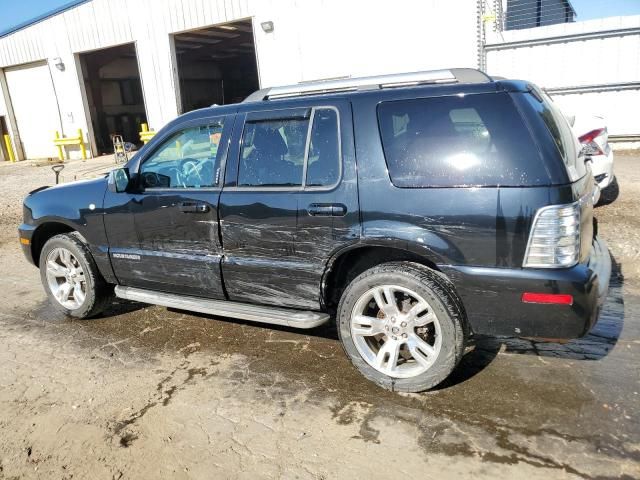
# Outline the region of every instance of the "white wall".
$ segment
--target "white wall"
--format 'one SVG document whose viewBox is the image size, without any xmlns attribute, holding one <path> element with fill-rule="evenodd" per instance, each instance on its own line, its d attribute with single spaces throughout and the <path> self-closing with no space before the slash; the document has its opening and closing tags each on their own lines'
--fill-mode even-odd
<svg viewBox="0 0 640 480">
<path fill-rule="evenodd" d="M 454 67 L 477 67 L 477 13 L 475 0 L 455 0 L 444 2 L 436 0 L 405 0 L 401 2 L 352 0 L 310 0 L 266 1 L 257 0 L 253 3 L 257 8 L 255 22 L 259 64 L 262 86 L 271 86 L 316 79 L 349 75 L 356 76 Z M 262 33 L 259 24 L 266 20 L 274 20 L 275 30 L 270 34 Z"/>
<path fill-rule="evenodd" d="M 321 78 L 455 67 L 477 67 L 477 0 L 404 0 L 400 2 L 380 0 L 93 0 L 0 39 L 0 68 L 38 60 L 49 62 L 60 106 L 64 134 L 73 135 L 78 127 L 86 132 L 90 124 L 85 112 L 74 56 L 78 53 L 135 41 L 149 125 L 157 130 L 177 115 L 178 107 L 176 66 L 170 43 L 170 34 L 245 18 L 253 17 L 260 79 L 263 87 Z M 273 33 L 264 33 L 259 24 L 264 21 L 273 21 L 275 28 Z M 59 56 L 67 66 L 63 73 L 55 69 L 52 60 Z M 0 97 L 0 112 L 6 107 Z"/>
<path fill-rule="evenodd" d="M 532 81 L 544 88 L 555 89 L 571 87 L 582 87 L 586 90 L 591 90 L 587 86 L 608 86 L 626 83 L 640 83 L 640 15 L 562 24 L 529 29 L 498 32 L 487 31 L 486 68 L 489 74 Z M 636 112 L 640 111 L 640 85 L 636 90 L 615 90 L 599 93 L 554 94 L 553 98 L 563 109 L 576 114 L 594 114 L 602 116 L 608 121 L 610 135 L 640 134 L 640 126 Z"/>
<path fill-rule="evenodd" d="M 636 135 L 640 133 L 640 122 L 638 114 L 640 110 L 640 89 L 623 91 L 600 93 L 592 93 L 561 95 L 552 95 L 553 101 L 568 115 L 595 115 L 604 117 L 610 135 Z"/>
</svg>

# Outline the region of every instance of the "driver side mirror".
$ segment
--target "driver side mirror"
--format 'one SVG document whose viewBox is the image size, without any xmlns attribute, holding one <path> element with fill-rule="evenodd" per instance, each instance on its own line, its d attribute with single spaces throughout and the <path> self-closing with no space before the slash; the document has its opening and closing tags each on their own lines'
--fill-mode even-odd
<svg viewBox="0 0 640 480">
<path fill-rule="evenodd" d="M 109 175 L 108 186 L 110 191 L 116 193 L 121 193 L 126 192 L 129 186 L 130 182 L 130 176 L 128 168 L 125 167 L 112 170 Z"/>
</svg>

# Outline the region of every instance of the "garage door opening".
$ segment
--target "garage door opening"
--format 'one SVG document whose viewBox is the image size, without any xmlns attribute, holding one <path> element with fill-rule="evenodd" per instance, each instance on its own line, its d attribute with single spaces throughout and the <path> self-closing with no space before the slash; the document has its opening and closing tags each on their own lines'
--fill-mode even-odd
<svg viewBox="0 0 640 480">
<path fill-rule="evenodd" d="M 253 32 L 251 20 L 244 20 L 222 25 L 218 25 L 174 35 L 174 41 L 180 89 L 181 109 L 182 113 L 214 104 L 220 105 L 240 102 L 259 87 L 259 83 Z"/>
<path fill-rule="evenodd" d="M 141 124 L 147 121 L 135 45 L 132 43 L 81 54 L 79 56 L 85 87 L 87 105 L 92 124 L 96 148 L 99 154 L 113 153 L 112 135 L 121 135 L 124 141 L 140 145 L 139 133 Z"/>
</svg>

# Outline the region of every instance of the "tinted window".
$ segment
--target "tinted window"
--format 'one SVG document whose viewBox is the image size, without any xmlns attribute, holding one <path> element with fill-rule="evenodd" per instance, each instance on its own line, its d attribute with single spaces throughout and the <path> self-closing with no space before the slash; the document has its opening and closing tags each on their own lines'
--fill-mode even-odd
<svg viewBox="0 0 640 480">
<path fill-rule="evenodd" d="M 507 93 L 488 94 L 466 95 L 405 100 L 381 103 L 378 107 L 378 117 L 384 151 L 391 180 L 397 187 L 493 186 L 548 185 L 548 179 L 537 148 Z"/>
<path fill-rule="evenodd" d="M 338 181 L 340 165 L 341 160 L 340 156 L 338 126 L 338 116 L 336 111 L 332 109 L 317 109 L 314 114 L 310 140 L 306 185 L 309 186 L 328 186 L 333 185 Z"/>
<path fill-rule="evenodd" d="M 579 148 L 577 141 L 566 119 L 562 113 L 546 94 L 536 89 L 536 93 L 539 99 L 532 95 L 526 95 L 527 99 L 542 119 L 547 127 L 566 166 L 570 178 L 573 182 L 586 174 L 586 167 L 584 161 L 578 158 Z"/>
<path fill-rule="evenodd" d="M 151 157 L 142 164 L 140 172 L 145 188 L 198 188 L 215 186 L 218 181 L 221 157 L 219 147 L 224 123 L 220 121 L 206 125 L 186 129 L 177 133 L 167 140 L 155 151 Z"/>
<path fill-rule="evenodd" d="M 289 119 L 268 120 L 247 122 L 243 133 L 238 182 L 238 186 L 300 186 L 302 182 L 303 170 L 306 142 L 309 123 L 308 119 L 293 118 Z"/>
</svg>

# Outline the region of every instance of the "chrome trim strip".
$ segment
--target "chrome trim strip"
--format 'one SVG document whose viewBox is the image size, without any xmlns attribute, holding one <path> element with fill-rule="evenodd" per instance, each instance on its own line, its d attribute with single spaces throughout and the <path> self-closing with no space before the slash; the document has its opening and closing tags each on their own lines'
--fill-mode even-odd
<svg viewBox="0 0 640 480">
<path fill-rule="evenodd" d="M 305 150 L 303 160 L 302 185 L 302 189 L 304 189 L 306 185 L 306 181 L 308 164 L 309 152 L 311 141 L 311 136 L 313 128 L 313 124 L 315 116 L 316 109 L 312 108 L 306 137 L 305 142 Z"/>
<path fill-rule="evenodd" d="M 116 296 L 123 299 L 201 313 L 234 318 L 263 323 L 286 326 L 295 328 L 306 329 L 314 328 L 327 322 L 330 318 L 327 313 L 289 309 L 219 300 L 206 299 L 195 297 L 164 293 L 124 286 L 115 286 L 115 292 Z"/>
<path fill-rule="evenodd" d="M 150 188 L 145 188 L 142 194 L 149 193 L 174 192 L 219 192 L 223 189 L 220 187 L 188 187 L 184 188 L 176 187 L 148 187 Z"/>
</svg>

